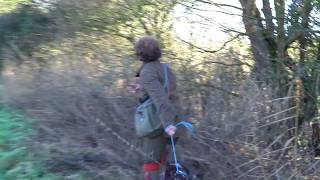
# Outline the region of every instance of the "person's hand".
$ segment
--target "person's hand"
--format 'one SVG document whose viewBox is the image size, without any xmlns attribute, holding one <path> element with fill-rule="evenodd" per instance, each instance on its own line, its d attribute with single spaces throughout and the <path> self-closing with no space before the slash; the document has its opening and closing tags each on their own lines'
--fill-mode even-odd
<svg viewBox="0 0 320 180">
<path fill-rule="evenodd" d="M 138 84 L 131 84 L 126 88 L 128 88 L 128 92 L 131 94 L 133 94 L 137 93 L 140 89 L 140 85 Z"/>
<path fill-rule="evenodd" d="M 139 84 L 138 79 L 135 79 L 133 83 L 129 84 L 129 86 L 127 88 L 129 94 L 133 94 L 133 95 L 140 91 L 142 89 L 140 83 Z"/>
<path fill-rule="evenodd" d="M 169 136 L 173 136 L 176 132 L 176 130 L 177 128 L 173 125 L 169 125 L 165 130 L 165 131 Z"/>
</svg>

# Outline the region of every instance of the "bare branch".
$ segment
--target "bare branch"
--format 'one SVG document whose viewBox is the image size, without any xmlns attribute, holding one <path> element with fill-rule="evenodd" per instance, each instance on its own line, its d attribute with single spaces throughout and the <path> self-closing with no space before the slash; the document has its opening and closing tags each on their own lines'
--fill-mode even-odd
<svg viewBox="0 0 320 180">
<path fill-rule="evenodd" d="M 296 115 L 295 115 L 288 117 L 284 118 L 274 121 L 271 122 L 258 127 L 256 128 L 260 128 L 268 126 L 274 124 L 284 121 L 289 120 L 287 119 L 292 119 L 296 117 Z"/>
<path fill-rule="evenodd" d="M 239 7 L 233 5 L 227 4 L 217 3 L 210 1 L 201 0 L 197 0 L 195 1 L 200 2 L 206 4 L 214 5 L 220 7 L 228 7 L 233 8 L 239 10 L 241 10 L 242 12 L 243 9 Z"/>
<path fill-rule="evenodd" d="M 265 16 L 266 22 L 266 28 L 267 26 L 266 30 L 269 32 L 269 36 L 273 36 L 274 30 L 275 26 L 274 28 L 274 23 L 272 22 L 273 18 L 273 17 L 271 9 L 269 0 L 263 0 L 263 8 L 262 10 Z"/>
<path fill-rule="evenodd" d="M 190 42 L 184 40 L 180 38 L 178 39 L 185 43 L 203 52 L 209 53 L 213 53 L 213 54 L 218 52 L 222 50 L 231 42 L 239 38 L 239 37 L 245 35 L 243 34 L 237 34 L 237 35 L 233 37 L 229 40 L 225 42 L 224 42 L 222 46 L 216 50 L 209 50 L 198 46 Z"/>
<path fill-rule="evenodd" d="M 241 98 L 241 95 L 234 92 L 229 91 L 221 87 L 217 87 L 217 86 L 211 84 L 199 83 L 199 85 L 206 87 L 208 87 L 222 91 L 235 97 L 237 97 Z"/>
</svg>

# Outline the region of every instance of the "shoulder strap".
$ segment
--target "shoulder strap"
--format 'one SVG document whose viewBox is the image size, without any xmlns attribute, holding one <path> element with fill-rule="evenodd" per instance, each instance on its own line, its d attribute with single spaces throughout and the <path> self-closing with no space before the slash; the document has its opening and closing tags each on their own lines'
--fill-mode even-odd
<svg viewBox="0 0 320 180">
<path fill-rule="evenodd" d="M 166 64 L 162 64 L 164 73 L 164 88 L 167 92 L 169 88 L 168 70 L 168 65 Z"/>
<path fill-rule="evenodd" d="M 168 66 L 167 64 L 162 64 L 164 73 L 164 88 L 167 93 L 169 97 L 171 96 L 170 85 L 169 79 Z"/>
<path fill-rule="evenodd" d="M 145 64 L 144 62 L 139 68 L 135 76 L 136 77 L 140 77 L 140 73 L 143 68 Z"/>
</svg>

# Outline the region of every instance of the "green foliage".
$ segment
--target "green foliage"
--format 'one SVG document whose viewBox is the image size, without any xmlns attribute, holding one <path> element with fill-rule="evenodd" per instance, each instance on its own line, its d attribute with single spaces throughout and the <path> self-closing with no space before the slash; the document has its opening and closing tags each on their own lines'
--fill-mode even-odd
<svg viewBox="0 0 320 180">
<path fill-rule="evenodd" d="M 133 42 L 138 37 L 144 35 L 151 35 L 155 36 L 163 42 L 170 36 L 171 24 L 171 12 L 176 4 L 175 2 L 161 1 L 154 1 L 137 0 L 133 1 L 111 1 L 103 4 L 99 7 L 91 7 L 82 10 L 82 12 L 75 13 L 78 14 L 77 19 L 85 23 L 83 28 L 89 31 L 100 31 L 127 39 L 128 41 Z M 71 15 L 69 10 L 69 13 L 73 18 L 75 14 Z"/>
<path fill-rule="evenodd" d="M 313 1 L 315 8 L 317 8 L 319 11 L 320 9 L 320 0 L 315 0 Z"/>
<path fill-rule="evenodd" d="M 13 43 L 17 44 L 20 50 L 27 54 L 41 42 L 47 40 L 44 35 L 48 32 L 47 25 L 50 21 L 46 14 L 44 13 L 38 8 L 31 4 L 23 4 L 17 8 L 12 12 L 0 15 L 0 40 L 1 42 L 0 47 L 4 46 L 8 47 L 9 44 L 13 42 Z M 31 42 L 30 39 L 34 39 Z"/>
<path fill-rule="evenodd" d="M 29 120 L 27 120 L 17 113 L 13 113 L 6 109 L 1 108 L 0 111 L 0 179 L 13 180 L 28 180 L 35 179 L 52 180 L 59 179 L 58 177 L 52 174 L 46 174 L 44 169 L 41 167 L 41 163 L 35 159 L 34 155 L 30 151 L 23 141 L 26 141 L 29 136 L 33 134 L 33 133 L 28 124 Z"/>
</svg>

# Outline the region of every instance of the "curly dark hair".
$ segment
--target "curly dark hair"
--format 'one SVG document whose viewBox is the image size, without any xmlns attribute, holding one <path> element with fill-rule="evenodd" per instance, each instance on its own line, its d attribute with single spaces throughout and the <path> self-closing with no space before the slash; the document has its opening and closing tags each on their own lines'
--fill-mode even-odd
<svg viewBox="0 0 320 180">
<path fill-rule="evenodd" d="M 136 54 L 139 58 L 141 61 L 146 62 L 157 61 L 162 55 L 160 48 L 159 43 L 155 38 L 148 36 L 146 36 L 141 38 L 136 42 L 135 46 L 135 50 Z"/>
</svg>

